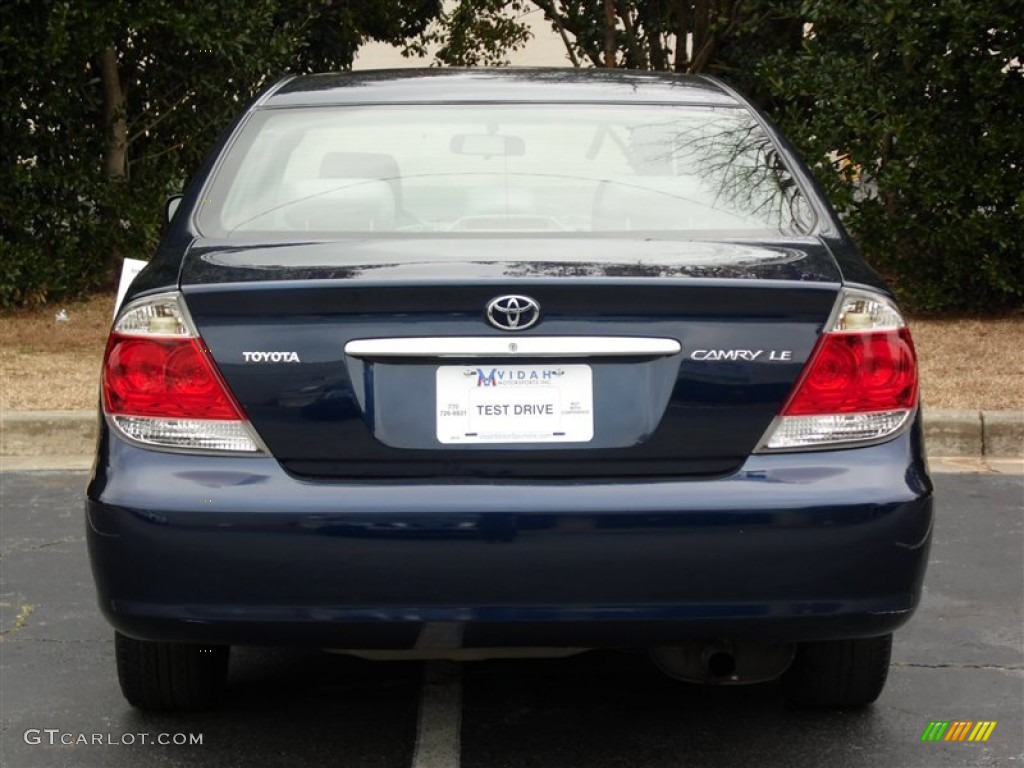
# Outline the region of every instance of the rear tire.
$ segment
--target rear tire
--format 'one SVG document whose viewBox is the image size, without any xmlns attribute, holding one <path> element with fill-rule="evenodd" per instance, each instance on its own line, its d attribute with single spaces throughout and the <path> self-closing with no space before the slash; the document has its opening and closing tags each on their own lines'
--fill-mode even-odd
<svg viewBox="0 0 1024 768">
<path fill-rule="evenodd" d="M 891 654 L 892 634 L 879 637 L 805 643 L 799 645 L 793 662 L 783 679 L 788 700 L 794 705 L 806 707 L 863 707 L 875 701 L 883 689 L 887 678 Z"/>
<path fill-rule="evenodd" d="M 184 712 L 210 709 L 218 703 L 226 685 L 230 647 L 135 640 L 115 632 L 115 654 L 119 681 L 123 695 L 131 705 L 143 710 Z"/>
</svg>

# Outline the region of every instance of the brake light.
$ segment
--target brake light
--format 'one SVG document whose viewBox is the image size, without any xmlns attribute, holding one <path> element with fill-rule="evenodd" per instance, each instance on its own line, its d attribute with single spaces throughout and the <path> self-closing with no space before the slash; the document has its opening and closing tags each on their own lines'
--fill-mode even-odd
<svg viewBox="0 0 1024 768">
<path fill-rule="evenodd" d="M 860 412 L 914 407 L 917 391 L 916 364 L 913 347 L 908 328 L 902 328 L 897 331 L 829 333 L 823 336 L 799 385 L 794 391 L 783 411 L 783 415 L 799 415 Z"/>
<path fill-rule="evenodd" d="M 115 333 L 111 335 L 108 345 L 104 390 L 107 412 L 113 414 L 143 416 L 232 420 L 242 419 L 237 407 L 231 400 L 194 339 L 141 339 Z"/>
<path fill-rule="evenodd" d="M 910 332 L 896 306 L 886 297 L 859 290 L 846 290 L 841 295 L 835 321 L 819 340 L 780 415 L 768 430 L 762 450 L 782 450 L 876 442 L 893 437 L 907 425 L 917 406 L 918 395 L 917 362 Z"/>
<path fill-rule="evenodd" d="M 260 453 L 262 449 L 251 428 L 206 351 L 187 314 L 178 294 L 163 294 L 133 302 L 120 313 L 108 340 L 103 369 L 103 405 L 110 422 L 125 438 L 151 447 L 184 450 Z"/>
</svg>

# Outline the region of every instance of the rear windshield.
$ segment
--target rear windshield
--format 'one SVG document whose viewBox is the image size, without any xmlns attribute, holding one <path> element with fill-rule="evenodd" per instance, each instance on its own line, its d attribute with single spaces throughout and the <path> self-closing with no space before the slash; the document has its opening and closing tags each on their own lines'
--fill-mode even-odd
<svg viewBox="0 0 1024 768">
<path fill-rule="evenodd" d="M 770 139 L 745 109 L 683 106 L 609 105 L 464 105 L 319 107 L 259 110 L 229 149 L 199 212 L 199 227 L 206 236 L 227 238 L 336 236 L 341 233 L 618 232 L 633 231 L 746 236 L 807 233 L 813 221 L 809 207 Z"/>
</svg>

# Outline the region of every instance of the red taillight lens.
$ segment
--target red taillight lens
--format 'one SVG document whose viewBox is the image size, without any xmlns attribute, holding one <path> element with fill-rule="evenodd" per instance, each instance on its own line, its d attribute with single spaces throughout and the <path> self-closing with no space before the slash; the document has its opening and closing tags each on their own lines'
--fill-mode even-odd
<svg viewBox="0 0 1024 768">
<path fill-rule="evenodd" d="M 203 352 L 198 340 L 194 338 L 149 338 L 112 333 L 108 342 L 104 366 L 103 389 L 107 413 L 116 415 L 215 420 L 239 420 L 243 418 L 238 407 L 228 393 L 218 374 Z"/>
<path fill-rule="evenodd" d="M 918 386 L 916 357 L 910 333 L 898 308 L 888 296 L 860 288 L 845 288 L 839 295 L 833 320 L 819 339 L 782 411 L 765 433 L 757 452 L 829 449 L 866 445 L 894 438 L 909 424 L 917 409 Z"/>
<path fill-rule="evenodd" d="M 917 368 L 912 340 L 908 328 L 898 330 L 860 333 L 828 333 L 822 337 L 807 369 L 783 410 L 785 416 L 852 413 L 914 408 L 917 397 Z"/>
</svg>

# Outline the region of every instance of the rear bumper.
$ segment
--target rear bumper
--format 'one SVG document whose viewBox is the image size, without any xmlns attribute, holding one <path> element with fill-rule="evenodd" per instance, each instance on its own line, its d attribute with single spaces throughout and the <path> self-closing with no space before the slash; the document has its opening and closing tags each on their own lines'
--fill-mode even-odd
<svg viewBox="0 0 1024 768">
<path fill-rule="evenodd" d="M 691 638 L 725 636 L 779 642 L 886 634 L 907 620 L 918 603 L 932 530 L 931 490 L 916 428 L 889 443 L 855 450 L 751 457 L 736 474 L 716 479 L 510 482 L 496 481 L 349 483 L 304 482 L 290 476 L 272 459 L 210 458 L 139 450 L 104 432 L 86 504 L 88 544 L 102 611 L 121 632 L 144 639 L 237 644 L 307 643 L 340 648 L 665 645 Z"/>
</svg>

